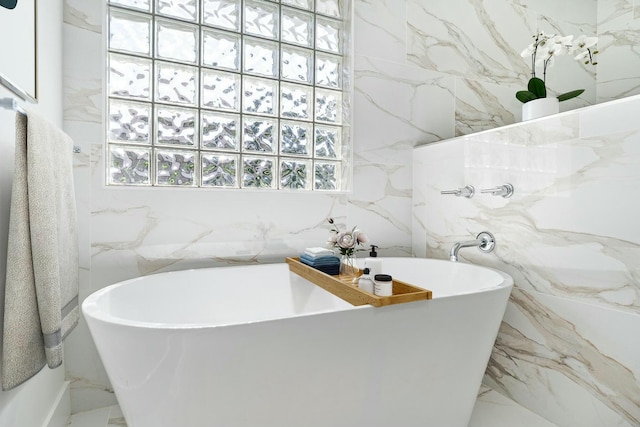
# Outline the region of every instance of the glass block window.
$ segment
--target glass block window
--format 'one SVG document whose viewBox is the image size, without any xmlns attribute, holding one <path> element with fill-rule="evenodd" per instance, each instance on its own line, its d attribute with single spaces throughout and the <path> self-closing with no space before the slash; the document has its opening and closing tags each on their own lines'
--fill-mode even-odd
<svg viewBox="0 0 640 427">
<path fill-rule="evenodd" d="M 343 191 L 347 189 L 347 173 L 350 169 L 350 118 L 351 92 L 348 66 L 351 49 L 351 0 L 108 0 L 108 53 L 106 174 L 108 185 L 179 187 L 270 189 L 305 191 Z"/>
</svg>

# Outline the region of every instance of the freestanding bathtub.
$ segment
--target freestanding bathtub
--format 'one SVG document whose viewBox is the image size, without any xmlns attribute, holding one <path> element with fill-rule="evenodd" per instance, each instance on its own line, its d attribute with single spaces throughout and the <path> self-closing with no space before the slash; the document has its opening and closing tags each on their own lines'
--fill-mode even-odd
<svg viewBox="0 0 640 427">
<path fill-rule="evenodd" d="M 289 271 L 286 264 L 214 268 L 164 273 L 125 281 L 97 291 L 84 301 L 82 309 L 129 427 L 467 427 L 474 403 L 513 284 L 511 277 L 498 271 L 467 264 L 415 258 L 383 258 L 383 270 L 400 280 L 433 290 L 433 299 L 376 308 L 369 306 L 355 307 Z"/>
</svg>

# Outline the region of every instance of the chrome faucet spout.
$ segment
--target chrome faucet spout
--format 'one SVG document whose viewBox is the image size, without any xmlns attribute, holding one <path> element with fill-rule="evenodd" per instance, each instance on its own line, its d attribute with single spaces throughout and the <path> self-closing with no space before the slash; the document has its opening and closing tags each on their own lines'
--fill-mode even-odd
<svg viewBox="0 0 640 427">
<path fill-rule="evenodd" d="M 481 251 L 487 253 L 491 252 L 495 247 L 495 240 L 492 234 L 488 232 L 482 232 L 477 235 L 476 240 L 472 240 L 461 242 L 455 243 L 452 247 L 450 251 L 450 261 L 454 262 L 458 262 L 458 253 L 462 248 L 471 247 L 477 247 Z"/>
<path fill-rule="evenodd" d="M 482 243 L 482 241 L 475 239 L 477 240 L 472 240 L 468 241 L 455 243 L 452 247 L 450 251 L 450 261 L 454 262 L 458 261 L 458 253 L 460 249 L 470 247 L 479 247 Z"/>
</svg>

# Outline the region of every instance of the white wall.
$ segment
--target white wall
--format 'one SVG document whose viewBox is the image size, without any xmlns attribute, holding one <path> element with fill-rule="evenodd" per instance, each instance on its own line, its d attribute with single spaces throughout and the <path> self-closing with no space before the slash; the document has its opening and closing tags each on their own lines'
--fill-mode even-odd
<svg viewBox="0 0 640 427">
<path fill-rule="evenodd" d="M 633 95 L 640 94 L 640 54 L 637 48 L 640 43 L 640 2 L 636 0 L 598 0 L 598 24 L 599 48 L 597 89 L 598 103 Z"/>
<path fill-rule="evenodd" d="M 38 104 L 29 106 L 54 123 L 62 126 L 62 0 L 46 0 L 37 2 L 38 66 Z M 69 399 L 68 393 L 64 393 L 66 389 L 64 366 L 53 370 L 45 367 L 40 373 L 25 383 L 12 390 L 0 393 L 0 426 L 5 427 L 47 426 L 53 411 L 59 403 L 64 406 L 60 399 Z M 8 228 L 10 198 L 13 172 L 15 127 L 14 122 L 15 113 L 0 108 L 0 261 L 0 313 L 4 303 L 4 281 L 6 266 L 6 247 Z M 49 427 L 60 427 L 66 424 L 68 416 L 68 401 L 67 414 L 52 421 Z M 0 86 L 0 97 L 13 97 L 11 93 Z M 2 61 L 8 60 L 21 61 L 17 58 L 2 58 Z M 2 41 L 7 44 L 10 39 Z"/>
<path fill-rule="evenodd" d="M 464 261 L 501 269 L 513 276 L 515 284 L 488 368 L 485 383 L 560 427 L 640 426 L 640 313 L 640 198 L 640 126 L 636 118 L 640 107 L 640 95 L 551 117 L 415 148 L 414 163 L 414 251 L 420 256 L 446 259 L 450 248 L 457 241 L 467 240 L 484 230 L 494 233 L 497 248 L 489 255 L 471 247 L 459 253 Z M 471 199 L 441 195 L 440 190 L 470 184 L 478 189 L 495 187 L 507 182 L 515 187 L 513 196 L 507 199 L 486 194 L 477 194 Z"/>
</svg>

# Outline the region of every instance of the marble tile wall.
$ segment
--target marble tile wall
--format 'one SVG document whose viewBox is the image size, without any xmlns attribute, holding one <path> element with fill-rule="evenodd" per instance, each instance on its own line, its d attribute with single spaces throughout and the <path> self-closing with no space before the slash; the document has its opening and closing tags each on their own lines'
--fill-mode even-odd
<svg viewBox="0 0 640 427">
<path fill-rule="evenodd" d="M 484 254 L 472 248 L 460 252 L 467 262 L 495 267 L 514 276 L 515 285 L 485 378 L 486 384 L 561 427 L 640 426 L 640 298 L 640 229 L 637 225 L 640 209 L 637 195 L 640 184 L 640 126 L 635 118 L 640 107 L 640 95 L 539 120 L 423 146 L 414 150 L 414 189 L 413 250 L 419 256 L 446 258 L 453 242 L 470 239 L 485 229 L 496 235 L 496 252 Z M 516 188 L 510 199 L 479 193 L 471 199 L 440 195 L 440 190 L 472 184 L 478 189 L 494 187 L 508 182 Z"/>
<path fill-rule="evenodd" d="M 430 2 L 423 0 L 407 0 L 407 61 L 421 67 L 455 77 L 455 135 L 462 135 L 521 121 L 521 103 L 515 99 L 515 92 L 525 89 L 531 71 L 527 60 L 520 57 L 520 52 L 531 42 L 531 38 L 538 30 L 559 34 L 596 35 L 596 0 L 574 0 L 562 2 L 541 1 L 479 0 L 444 2 Z M 586 68 L 566 55 L 559 58 L 547 74 L 547 85 L 552 92 L 559 93 L 582 88 L 586 90 L 582 97 L 561 103 L 561 111 L 595 103 L 596 91 L 595 69 Z"/>
<path fill-rule="evenodd" d="M 550 0 L 457 0 L 453 2 L 429 2 L 425 0 L 355 0 L 353 193 L 335 195 L 220 191 L 104 188 L 103 181 L 103 105 L 105 0 L 64 0 L 64 128 L 82 149 L 76 166 L 81 244 L 81 297 L 117 281 L 143 274 L 194 267 L 259 262 L 273 262 L 298 252 L 301 248 L 324 241 L 327 231 L 322 226 L 327 215 L 363 229 L 384 255 L 412 255 L 412 147 L 520 121 L 520 104 L 513 94 L 524 86 L 528 76 L 526 62 L 518 56 L 537 27 L 550 31 L 595 33 L 595 0 L 568 0 L 552 13 L 557 2 Z M 67 368 L 72 384 L 73 411 L 86 410 L 115 403 L 109 384 L 84 323 L 67 340 Z M 576 84 L 587 89 L 586 95 L 563 106 L 571 109 L 595 101 L 595 76 L 572 61 L 555 65 L 559 72 L 550 86 L 560 91 L 574 89 Z"/>
<path fill-rule="evenodd" d="M 640 52 L 637 48 L 640 44 L 640 2 L 636 0 L 598 0 L 598 14 L 599 58 L 597 86 L 597 101 L 602 102 L 636 94 L 640 94 Z"/>
</svg>

